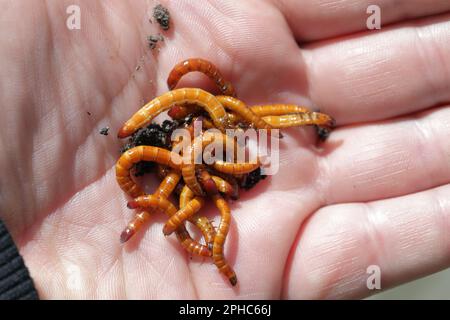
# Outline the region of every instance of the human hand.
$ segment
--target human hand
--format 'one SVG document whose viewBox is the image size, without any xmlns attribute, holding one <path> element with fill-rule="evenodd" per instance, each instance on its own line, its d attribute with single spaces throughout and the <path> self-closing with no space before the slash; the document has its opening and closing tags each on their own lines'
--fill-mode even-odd
<svg viewBox="0 0 450 320">
<path fill-rule="evenodd" d="M 159 50 L 147 48 L 146 36 L 161 32 L 156 23 L 147 22 L 156 3 L 137 1 L 81 1 L 81 30 L 66 29 L 66 2 L 4 1 L 0 20 L 1 94 L 0 142 L 3 152 L 0 162 L 0 211 L 24 257 L 42 298 L 239 298 L 256 299 L 279 298 L 359 298 L 375 293 L 366 287 L 368 265 L 378 265 L 381 271 L 383 289 L 450 266 L 449 140 L 450 101 L 450 5 L 447 0 L 423 1 L 379 1 L 383 23 L 381 31 L 366 30 L 368 1 L 180 1 L 162 2 L 170 10 L 172 23 Z M 312 128 L 286 129 L 280 144 L 280 171 L 266 179 L 231 205 L 233 218 L 225 254 L 238 275 L 239 285 L 233 289 L 208 259 L 189 258 L 173 236 L 165 238 L 161 231 L 164 217 L 157 215 L 142 234 L 123 247 L 118 236 L 134 212 L 126 208 L 127 199 L 115 181 L 114 166 L 121 143 L 116 137 L 117 129 L 145 102 L 166 91 L 165 79 L 174 64 L 188 57 L 201 57 L 214 62 L 234 85 L 240 99 L 250 104 L 287 102 L 318 108 L 337 119 L 338 129 L 317 149 Z M 185 85 L 207 87 L 210 83 L 202 76 L 188 76 Z M 111 126 L 111 134 L 105 137 L 97 133 L 101 127 Z"/>
</svg>

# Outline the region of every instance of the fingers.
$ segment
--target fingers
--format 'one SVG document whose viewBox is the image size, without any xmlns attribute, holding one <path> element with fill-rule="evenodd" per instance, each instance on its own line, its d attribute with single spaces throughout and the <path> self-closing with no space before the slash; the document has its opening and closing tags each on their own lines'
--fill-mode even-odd
<svg viewBox="0 0 450 320">
<path fill-rule="evenodd" d="M 315 197 L 312 191 L 305 190 L 300 195 L 284 191 L 266 192 L 248 197 L 248 194 L 243 194 L 244 200 L 233 206 L 233 222 L 230 226 L 230 232 L 225 245 L 225 255 L 237 273 L 239 278 L 238 290 L 233 290 L 224 280 L 223 276 L 211 269 L 208 263 L 189 265 L 195 283 L 197 283 L 196 292 L 200 298 L 211 297 L 218 299 L 279 299 L 285 262 L 300 222 L 316 205 L 310 199 Z"/>
<path fill-rule="evenodd" d="M 295 299 L 302 298 L 359 298 L 378 292 L 367 288 L 367 280 L 370 275 L 367 271 L 368 266 L 379 267 L 381 278 L 381 288 L 384 289 L 445 268 L 450 265 L 450 185 L 441 187 L 412 195 L 364 204 L 344 204 L 325 207 L 312 216 L 303 227 L 293 250 L 293 254 L 288 263 L 284 294 L 285 298 Z"/>
<path fill-rule="evenodd" d="M 322 39 L 367 30 L 366 22 L 371 13 L 367 13 L 367 8 L 371 5 L 376 4 L 380 9 L 380 14 L 382 26 L 393 23 L 409 19 L 442 13 L 450 10 L 450 2 L 446 0 L 433 0 L 429 1 L 417 0 L 404 0 L 398 1 L 384 0 L 380 1 L 362 0 L 358 1 L 352 0 L 308 0 L 300 2 L 295 0 L 273 1 L 280 8 L 298 41 L 309 41 Z"/>
<path fill-rule="evenodd" d="M 419 115 L 371 125 L 344 128 L 333 133 L 325 146 L 330 146 L 334 149 L 318 160 L 320 176 L 318 179 L 322 187 L 320 192 L 326 204 L 335 203 L 369 201 L 403 195 L 424 190 L 450 182 L 450 109 L 449 106 L 425 112 Z"/>
<path fill-rule="evenodd" d="M 450 41 L 450 15 L 404 25 L 401 27 L 367 35 L 362 37 L 354 37 L 338 42 L 330 42 L 312 47 L 305 52 L 306 61 L 309 77 L 311 99 L 320 109 L 336 118 L 338 124 L 382 119 L 412 112 L 450 101 Z"/>
</svg>

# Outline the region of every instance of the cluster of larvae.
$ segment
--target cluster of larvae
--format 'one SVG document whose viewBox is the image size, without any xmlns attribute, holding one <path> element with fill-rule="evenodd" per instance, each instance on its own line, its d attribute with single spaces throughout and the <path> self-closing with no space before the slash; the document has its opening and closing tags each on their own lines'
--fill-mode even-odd
<svg viewBox="0 0 450 320">
<path fill-rule="evenodd" d="M 154 211 L 162 211 L 169 217 L 162 230 L 165 236 L 175 233 L 181 245 L 191 254 L 206 257 L 210 257 L 219 270 L 230 282 L 233 286 L 237 284 L 236 274 L 224 256 L 224 244 L 226 240 L 231 220 L 231 214 L 228 201 L 239 199 L 239 188 L 250 188 L 263 177 L 261 173 L 261 161 L 245 162 L 218 160 L 211 164 L 194 161 L 194 150 L 202 150 L 212 143 L 221 143 L 226 149 L 232 145 L 233 153 L 247 146 L 237 145 L 234 140 L 224 133 L 226 129 L 245 130 L 251 128 L 257 130 L 265 129 L 268 135 L 274 129 L 298 126 L 313 125 L 318 129 L 319 137 L 325 139 L 335 124 L 333 118 L 323 113 L 313 112 L 304 107 L 292 104 L 277 104 L 253 106 L 249 107 L 243 102 L 237 99 L 233 86 L 227 81 L 213 64 L 203 59 L 196 58 L 183 61 L 176 65 L 170 73 L 167 81 L 170 91 L 150 101 L 138 111 L 123 125 L 118 134 L 119 138 L 131 137 L 116 165 L 116 178 L 121 189 L 133 199 L 127 203 L 129 208 L 138 210 L 121 235 L 121 242 L 126 242 L 137 233 Z M 198 88 L 187 88 L 175 89 L 180 79 L 186 74 L 193 71 L 201 72 L 210 78 L 219 88 L 221 95 L 215 95 Z M 146 171 L 146 167 L 156 172 L 161 182 L 154 194 L 146 194 L 133 177 Z M 200 211 L 208 199 L 212 201 L 220 213 L 221 220 L 216 229 L 207 217 L 200 215 Z M 184 127 L 189 133 L 189 146 L 179 153 L 177 146 L 181 141 L 169 139 L 173 130 Z M 186 228 L 186 222 L 190 222 L 200 230 L 203 237 L 203 242 L 193 239 Z M 167 120 L 161 126 L 150 122 L 163 111 L 167 111 L 172 121 Z M 199 121 L 204 131 L 194 137 L 194 127 Z M 212 133 L 207 130 L 213 128 L 218 129 Z M 174 204 L 172 199 L 177 199 L 178 203 Z"/>
</svg>

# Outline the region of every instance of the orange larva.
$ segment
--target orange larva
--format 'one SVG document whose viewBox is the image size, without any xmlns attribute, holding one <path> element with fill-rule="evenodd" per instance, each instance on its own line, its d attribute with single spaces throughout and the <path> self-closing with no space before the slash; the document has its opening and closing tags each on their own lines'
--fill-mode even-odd
<svg viewBox="0 0 450 320">
<path fill-rule="evenodd" d="M 269 130 L 273 127 L 271 125 L 264 121 L 257 115 L 248 108 L 245 103 L 233 97 L 227 96 L 217 96 L 218 101 L 228 110 L 238 115 L 245 121 L 249 123 L 254 127 L 258 129 L 264 129 Z"/>
<path fill-rule="evenodd" d="M 217 231 L 216 235 L 214 239 L 212 256 L 214 264 L 216 265 L 220 272 L 224 274 L 229 280 L 234 287 L 237 283 L 237 277 L 234 271 L 231 267 L 227 262 L 224 256 L 224 245 L 229 229 L 231 218 L 230 208 L 225 200 L 219 195 L 214 195 L 212 198 L 216 206 L 219 210 L 221 214 L 221 220 L 219 225 Z"/>
<path fill-rule="evenodd" d="M 219 191 L 214 180 L 213 180 L 211 176 L 207 170 L 203 168 L 201 168 L 198 172 L 198 179 L 202 187 L 202 188 L 206 193 L 206 194 L 210 196 L 218 193 Z"/>
<path fill-rule="evenodd" d="M 281 115 L 298 113 L 311 112 L 308 108 L 300 106 L 293 104 L 272 104 L 270 105 L 259 105 L 251 106 L 250 109 L 252 112 L 261 117 L 266 116 Z"/>
<path fill-rule="evenodd" d="M 243 174 L 252 172 L 253 171 L 260 167 L 261 165 L 259 161 L 253 162 L 255 163 L 250 162 L 246 163 L 235 163 L 223 161 L 216 161 L 213 165 L 214 168 L 218 171 L 226 174 L 235 175 Z"/>
<path fill-rule="evenodd" d="M 234 139 L 223 134 L 226 128 L 250 128 L 271 130 L 275 128 L 283 128 L 296 126 L 315 125 L 320 138 L 324 140 L 334 125 L 334 119 L 325 114 L 311 111 L 304 107 L 292 104 L 257 105 L 250 107 L 236 98 L 234 89 L 213 64 L 203 59 L 188 59 L 176 65 L 168 76 L 167 83 L 171 91 L 153 99 L 132 116 L 118 132 L 119 138 L 127 137 L 147 124 L 159 114 L 169 109 L 168 115 L 179 121 L 190 131 L 190 148 L 174 152 L 154 147 L 143 146 L 130 149 L 122 155 L 116 165 L 116 178 L 121 188 L 135 199 L 129 202 L 129 208 L 158 209 L 164 211 L 169 218 L 163 229 L 165 236 L 175 232 L 183 247 L 189 252 L 206 257 L 210 256 L 221 273 L 225 275 L 233 286 L 237 284 L 237 276 L 224 257 L 224 245 L 229 229 L 231 218 L 230 208 L 223 196 L 227 196 L 233 199 L 238 199 L 238 180 L 244 188 L 248 185 L 244 178 L 249 174 L 261 166 L 260 161 L 238 163 L 237 156 L 240 151 Z M 144 195 L 142 190 L 131 178 L 131 167 L 141 161 L 153 161 L 158 163 L 158 174 L 163 180 L 154 195 Z M 215 82 L 223 95 L 216 97 L 203 90 L 194 88 L 174 89 L 185 74 L 196 71 L 203 73 Z M 235 157 L 212 161 L 195 159 L 199 150 L 204 158 L 203 150 L 214 142 L 218 142 L 227 148 L 227 154 Z M 211 198 L 220 212 L 221 218 L 217 231 L 206 217 L 199 216 L 198 212 L 205 205 L 206 195 Z M 125 240 L 134 234 L 151 215 L 147 210 L 137 214 L 122 235 Z M 184 225 L 185 221 L 189 221 L 199 227 L 205 240 L 206 246 L 192 239 Z M 202 127 L 209 129 L 217 128 L 221 131 L 210 135 L 210 131 L 202 131 L 200 137 L 194 137 L 192 117 L 197 117 L 195 121 L 202 121 Z M 168 199 L 176 187 L 179 198 L 179 211 Z M 177 150 L 183 140 L 172 142 L 172 149 Z M 221 152 L 214 146 L 212 154 L 221 156 Z M 182 176 L 184 184 L 180 182 Z"/>
<path fill-rule="evenodd" d="M 322 113 L 314 112 L 304 112 L 306 113 L 290 114 L 275 116 L 265 116 L 261 118 L 270 125 L 275 128 L 284 128 L 297 126 L 314 125 L 321 126 L 330 127 L 334 126 L 334 119 L 327 115 Z"/>
<path fill-rule="evenodd" d="M 187 220 L 191 218 L 195 213 L 199 211 L 204 204 L 204 197 L 195 196 L 188 186 L 185 186 L 180 197 L 180 210 L 170 217 L 166 223 L 163 230 L 164 235 L 169 235 L 177 229 L 181 225 Z M 229 194 L 233 194 L 234 191 L 230 184 L 221 178 L 216 176 L 212 176 L 211 179 L 214 184 L 217 184 L 216 188 L 221 190 Z M 218 193 L 210 194 L 212 196 Z M 205 235 L 205 240 L 207 238 Z"/>
<path fill-rule="evenodd" d="M 142 189 L 131 179 L 131 168 L 137 163 L 141 161 L 150 161 L 179 170 L 181 169 L 182 160 L 179 154 L 160 148 L 151 146 L 139 146 L 128 150 L 122 154 L 116 164 L 116 179 L 122 190 L 123 190 L 133 198 L 142 194 Z"/>
<path fill-rule="evenodd" d="M 233 148 L 233 153 L 235 150 L 235 145 L 234 141 L 227 136 L 222 134 L 218 134 L 214 132 L 211 132 L 206 135 L 202 135 L 195 138 L 191 144 L 181 169 L 183 179 L 186 184 L 196 195 L 204 197 L 205 193 L 202 187 L 197 178 L 196 173 L 197 164 L 195 164 L 195 150 L 202 150 L 208 145 L 214 142 L 218 142 L 223 144 L 225 148 Z"/>
<path fill-rule="evenodd" d="M 212 245 L 216 232 L 210 221 L 205 217 L 199 216 L 198 214 L 194 214 L 193 216 L 189 218 L 189 221 L 197 226 L 201 231 L 207 245 L 210 250 L 212 250 Z M 179 200 L 179 204 L 180 208 L 184 208 L 188 202 L 192 200 L 196 196 L 188 186 L 184 186 L 180 194 Z"/>
<path fill-rule="evenodd" d="M 239 196 L 238 191 L 239 193 L 237 186 L 232 186 L 229 182 L 222 178 L 218 176 L 213 176 L 211 177 L 215 183 L 218 190 L 223 194 L 231 198 L 232 199 L 237 199 Z"/>
<path fill-rule="evenodd" d="M 211 256 L 211 252 L 208 248 L 193 240 L 185 228 L 182 226 L 176 230 L 177 237 L 184 248 L 191 253 L 203 256 Z M 144 210 L 134 216 L 134 217 L 128 224 L 121 234 L 120 239 L 122 243 L 126 242 L 139 231 L 142 227 L 150 218 L 150 213 Z M 173 169 L 167 173 L 154 195 L 160 198 L 167 198 L 175 188 L 181 177 L 180 172 Z M 140 190 L 130 176 L 130 180 L 137 186 L 130 188 L 134 196 L 138 196 L 134 192 L 136 190 Z M 205 226 L 205 222 L 201 221 L 200 226 L 205 229 L 204 232 L 208 233 L 209 231 L 208 226 Z M 162 159 L 156 155 L 151 158 L 158 162 Z M 176 208 L 174 212 L 170 207 L 170 211 L 164 211 L 170 215 L 177 211 Z M 125 158 L 132 162 L 136 161 L 139 157 L 135 158 Z M 165 202 L 160 201 L 154 206 L 160 208 L 160 205 Z M 139 196 L 143 196 L 143 192 L 141 190 Z M 161 161 L 165 163 L 167 161 Z M 168 208 L 162 208 L 165 210 Z"/>
<path fill-rule="evenodd" d="M 166 213 L 170 217 L 174 215 L 177 211 L 176 207 L 167 199 L 165 197 L 154 195 L 143 195 L 145 196 L 140 196 L 128 202 L 128 207 L 132 209 L 139 208 L 146 208 L 159 209 Z M 198 255 L 207 257 L 211 256 L 211 252 L 206 246 L 199 244 L 190 237 L 184 225 L 180 225 L 177 230 L 177 236 L 181 243 L 184 248 L 188 251 Z"/>
<path fill-rule="evenodd" d="M 180 227 L 185 221 L 191 217 L 203 207 L 205 200 L 203 197 L 196 196 L 192 199 L 188 203 L 169 218 L 164 227 L 163 230 L 164 235 L 169 235 Z"/>
<path fill-rule="evenodd" d="M 233 87 L 230 82 L 226 81 L 218 69 L 210 62 L 206 60 L 199 58 L 192 58 L 183 61 L 179 63 L 173 68 L 168 77 L 167 82 L 169 90 L 173 90 L 176 86 L 181 78 L 186 74 L 190 72 L 200 72 L 204 74 L 210 78 L 217 85 L 220 90 L 222 94 L 227 95 L 234 96 L 235 92 Z"/>
<path fill-rule="evenodd" d="M 177 104 L 190 103 L 198 105 L 205 109 L 208 113 L 217 128 L 223 131 L 228 127 L 227 113 L 221 103 L 211 94 L 201 89 L 195 88 L 183 88 L 170 91 L 154 99 L 145 105 L 128 120 L 119 131 L 118 136 L 120 138 L 124 138 L 129 136 L 147 124 L 159 114 L 164 111 Z"/>
</svg>

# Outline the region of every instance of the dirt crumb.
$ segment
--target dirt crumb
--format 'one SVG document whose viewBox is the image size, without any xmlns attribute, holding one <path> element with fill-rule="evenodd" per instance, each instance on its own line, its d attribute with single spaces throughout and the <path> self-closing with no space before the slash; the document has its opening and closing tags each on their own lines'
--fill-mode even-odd
<svg viewBox="0 0 450 320">
<path fill-rule="evenodd" d="M 160 34 L 156 35 L 151 35 L 147 37 L 148 44 L 150 48 L 150 49 L 154 49 L 159 41 L 163 42 L 164 40 L 163 36 Z"/>
<path fill-rule="evenodd" d="M 322 127 L 315 125 L 316 132 L 320 141 L 325 141 L 329 137 L 331 130 L 329 128 L 323 127 Z"/>
<path fill-rule="evenodd" d="M 153 146 L 171 150 L 171 144 L 170 137 L 173 130 L 178 127 L 178 123 L 174 121 L 165 120 L 161 125 L 153 123 L 144 128 L 142 128 L 132 135 L 127 143 L 121 148 L 120 152 L 121 154 L 126 151 L 134 147 L 144 145 L 149 146 Z M 141 176 L 145 174 L 153 171 L 155 164 L 152 162 L 141 161 L 135 165 L 135 176 Z"/>
<path fill-rule="evenodd" d="M 153 8 L 153 16 L 155 19 L 160 25 L 163 30 L 168 30 L 170 26 L 170 14 L 167 8 L 164 7 L 160 4 L 159 4 Z"/>
<path fill-rule="evenodd" d="M 261 180 L 266 178 L 266 175 L 262 174 L 261 170 L 262 169 L 258 168 L 257 169 L 251 172 L 244 176 L 240 183 L 240 187 L 245 189 L 248 190 L 252 188 Z"/>
<path fill-rule="evenodd" d="M 111 128 L 107 127 L 103 127 L 105 128 L 101 128 L 99 132 L 101 134 L 107 136 L 109 133 L 109 129 Z"/>
</svg>

